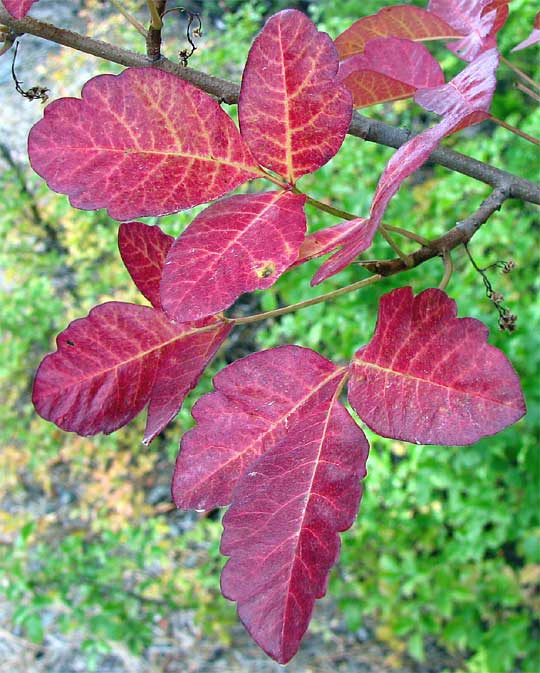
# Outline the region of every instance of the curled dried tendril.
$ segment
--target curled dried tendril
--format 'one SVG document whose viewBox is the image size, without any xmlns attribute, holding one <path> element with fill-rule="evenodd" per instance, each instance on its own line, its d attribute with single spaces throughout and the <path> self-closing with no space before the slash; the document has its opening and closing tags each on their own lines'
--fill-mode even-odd
<svg viewBox="0 0 540 673">
<path fill-rule="evenodd" d="M 483 268 L 479 267 L 473 258 L 466 244 L 465 249 L 470 260 L 476 271 L 481 275 L 486 291 L 486 295 L 496 308 L 499 314 L 498 326 L 501 331 L 514 332 L 516 328 L 517 316 L 503 305 L 504 297 L 501 293 L 494 291 L 493 287 L 486 273 L 489 269 L 496 268 L 500 268 L 503 274 L 508 274 L 516 268 L 516 263 L 512 260 L 505 261 L 500 260 Z"/>
<path fill-rule="evenodd" d="M 163 17 L 167 14 L 176 11 L 186 14 L 187 18 L 186 38 L 190 46 L 191 47 L 180 50 L 178 55 L 181 64 L 186 68 L 189 59 L 197 48 L 193 38 L 199 38 L 203 35 L 202 28 L 202 23 L 199 13 L 191 11 L 183 7 L 175 7 L 169 9 L 164 12 Z"/>
<path fill-rule="evenodd" d="M 28 100 L 32 101 L 35 100 L 40 100 L 44 104 L 48 99 L 48 95 L 49 89 L 39 86 L 32 87 L 25 91 L 22 87 L 23 82 L 16 77 L 15 66 L 19 45 L 18 40 L 15 44 L 15 48 L 12 63 L 11 71 L 16 91 Z"/>
</svg>

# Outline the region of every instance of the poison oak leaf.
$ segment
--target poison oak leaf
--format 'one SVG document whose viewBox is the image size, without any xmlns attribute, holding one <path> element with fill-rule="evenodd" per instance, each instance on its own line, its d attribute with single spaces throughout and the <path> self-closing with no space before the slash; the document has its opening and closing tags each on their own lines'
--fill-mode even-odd
<svg viewBox="0 0 540 673">
<path fill-rule="evenodd" d="M 166 234 L 156 225 L 152 226 L 140 222 L 122 223 L 119 228 L 118 239 L 119 250 L 123 261 L 136 286 L 155 308 L 161 309 L 160 292 L 160 283 L 166 256 L 174 241 L 173 237 Z"/>
<path fill-rule="evenodd" d="M 223 520 L 224 529 L 221 546 L 222 553 L 230 557 L 222 572 L 221 585 L 224 596 L 237 602 L 239 615 L 250 634 L 262 649 L 279 663 L 287 663 L 294 655 L 309 624 L 315 601 L 326 593 L 329 571 L 339 556 L 340 540 L 338 534 L 351 526 L 357 514 L 368 451 L 368 443 L 363 433 L 337 399 L 343 378 L 342 373 L 319 389 L 303 407 L 297 418 L 290 421 L 287 434 L 249 467 L 236 485 L 232 504 Z"/>
<path fill-rule="evenodd" d="M 503 352 L 487 344 L 488 330 L 481 322 L 471 318 L 456 318 L 456 303 L 440 290 L 429 289 L 414 297 L 410 286 L 392 291 L 381 299 L 376 330 L 371 342 L 355 354 L 352 362 L 349 389 L 349 401 L 362 420 L 373 430 L 382 436 L 423 444 L 466 445 L 498 432 L 522 417 L 526 410 L 518 377 Z"/>
<path fill-rule="evenodd" d="M 378 13 L 359 19 L 334 40 L 341 60 L 363 52 L 368 42 L 374 38 L 387 37 L 405 38 L 416 42 L 439 39 L 458 38 L 463 35 L 437 15 L 422 8 L 408 5 L 397 5 L 382 8 Z"/>
<path fill-rule="evenodd" d="M 259 163 L 285 177 L 292 185 L 303 175 L 317 170 L 336 154 L 342 144 L 351 121 L 352 105 L 350 92 L 337 81 L 338 57 L 331 39 L 326 33 L 318 32 L 314 24 L 300 11 L 286 10 L 278 13 L 269 19 L 251 47 L 243 76 L 238 108 L 241 134 Z"/>
<path fill-rule="evenodd" d="M 540 12 L 535 15 L 534 25 L 533 29 L 529 36 L 523 41 L 517 45 L 511 50 L 512 52 L 519 51 L 533 45 L 540 43 Z"/>
<path fill-rule="evenodd" d="M 16 19 L 20 19 L 24 18 L 31 8 L 33 4 L 39 0 L 3 0 L 4 8 L 13 15 Z"/>
<path fill-rule="evenodd" d="M 496 84 L 495 74 L 499 61 L 499 55 L 496 48 L 483 53 L 447 84 L 442 86 L 418 91 L 415 95 L 415 100 L 428 110 L 444 115 L 443 120 L 438 124 L 414 137 L 399 148 L 389 161 L 380 179 L 371 205 L 369 222 L 360 224 L 357 234 L 351 233 L 344 247 L 323 264 L 313 278 L 312 284 L 317 284 L 346 268 L 358 255 L 369 247 L 384 215 L 387 205 L 405 180 L 424 163 L 443 138 L 457 131 L 488 118 L 488 111 Z"/>
<path fill-rule="evenodd" d="M 356 234 L 359 226 L 368 221 L 364 218 L 356 218 L 317 231 L 307 236 L 302 244 L 296 261 L 291 265 L 290 269 L 294 268 L 310 260 L 324 255 L 333 251 L 337 248 L 345 244 L 351 234 Z"/>
<path fill-rule="evenodd" d="M 177 413 L 186 395 L 196 384 L 201 374 L 230 330 L 230 326 L 214 318 L 197 324 L 176 324 L 169 321 L 163 312 L 149 307 L 117 302 L 112 302 L 96 306 L 85 318 L 75 320 L 57 338 L 57 351 L 45 357 L 37 372 L 33 390 L 33 404 L 40 415 L 65 430 L 88 436 L 102 432 L 108 434 L 128 423 L 149 403 L 149 408 L 144 441 L 147 445 Z"/>
<path fill-rule="evenodd" d="M 240 294 L 271 286 L 297 257 L 306 232 L 306 220 L 304 212 L 305 196 L 281 191 L 231 196 L 213 204 L 200 213 L 174 243 L 168 255 L 161 283 L 162 304 L 169 315 L 179 322 L 194 320 L 217 313 L 230 306 Z"/>
<path fill-rule="evenodd" d="M 444 76 L 439 64 L 431 55 L 424 45 L 409 40 L 391 37 L 384 37 L 371 40 L 366 44 L 364 52 L 353 56 L 340 64 L 339 78 L 349 89 L 353 96 L 353 106 L 358 108 L 412 96 L 417 89 L 438 86 L 444 83 Z"/>
<path fill-rule="evenodd" d="M 460 40 L 446 46 L 457 55 L 469 63 L 484 51 L 496 47 L 495 34 L 504 24 L 508 15 L 508 0 L 444 0 L 430 0 L 428 10 L 445 21 L 464 37 Z"/>
<path fill-rule="evenodd" d="M 260 457 L 285 437 L 290 426 L 302 417 L 305 407 L 329 385 L 342 380 L 344 371 L 313 351 L 296 346 L 283 346 L 250 355 L 229 365 L 214 377 L 215 391 L 204 396 L 194 405 L 192 413 L 198 425 L 183 436 L 174 474 L 172 489 L 173 499 L 180 508 L 209 509 L 230 504 L 234 487 L 241 476 Z"/>
<path fill-rule="evenodd" d="M 66 98 L 55 101 L 46 107 L 43 119 L 34 126 L 29 135 L 29 156 L 34 170 L 45 179 L 52 190 L 69 195 L 72 206 L 90 210 L 106 207 L 111 217 L 121 220 L 175 212 L 219 197 L 248 180 L 262 176 L 232 120 L 209 95 L 170 73 L 151 68 L 133 68 L 116 75 L 101 75 L 88 81 L 82 91 L 82 99 Z"/>
</svg>

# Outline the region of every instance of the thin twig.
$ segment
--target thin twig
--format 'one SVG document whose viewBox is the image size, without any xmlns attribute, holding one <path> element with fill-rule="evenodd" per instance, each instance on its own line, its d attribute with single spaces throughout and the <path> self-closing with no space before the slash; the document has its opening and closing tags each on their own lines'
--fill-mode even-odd
<svg viewBox="0 0 540 673">
<path fill-rule="evenodd" d="M 161 50 L 161 44 L 162 38 L 161 33 L 163 25 L 162 16 L 165 9 L 166 0 L 147 0 L 147 2 L 151 17 L 151 23 L 148 30 L 146 40 L 146 49 L 147 57 L 154 63 L 158 62 L 162 59 Z"/>
<path fill-rule="evenodd" d="M 464 220 L 456 224 L 452 229 L 442 236 L 430 242 L 429 248 L 424 246 L 409 255 L 412 261 L 412 269 L 434 257 L 442 255 L 445 251 L 449 252 L 460 245 L 467 243 L 492 214 L 500 209 L 505 200 L 509 198 L 508 187 L 498 187 L 488 196 L 474 213 Z M 392 260 L 378 260 L 371 262 L 365 262 L 361 265 L 369 271 L 385 276 L 394 275 L 408 269 L 400 257 Z"/>
<path fill-rule="evenodd" d="M 424 246 L 430 247 L 431 243 L 430 240 L 420 235 L 400 227 L 386 224 L 384 226 L 387 231 L 394 232 L 403 236 Z"/>
<path fill-rule="evenodd" d="M 54 26 L 29 17 L 17 21 L 6 9 L 0 0 L 0 23 L 19 33 L 28 33 L 128 67 L 141 67 L 150 65 L 148 60 L 145 56 L 102 41 Z M 540 185 L 444 147 L 443 147 L 434 151 L 430 157 L 430 161 L 495 187 L 505 186 L 509 191 L 509 197 L 533 203 L 540 204 Z M 158 63 L 151 63 L 152 66 L 174 74 L 200 88 L 225 103 L 233 104 L 237 103 L 240 88 L 238 84 L 177 64 L 162 57 Z M 403 129 L 393 127 L 377 120 L 354 113 L 349 132 L 352 135 L 377 144 L 398 148 L 410 139 L 410 133 Z"/>
<path fill-rule="evenodd" d="M 491 114 L 490 113 L 489 117 L 491 121 L 504 128 L 516 135 L 536 145 L 540 145 L 540 140 L 528 134 L 500 119 Z"/>
</svg>

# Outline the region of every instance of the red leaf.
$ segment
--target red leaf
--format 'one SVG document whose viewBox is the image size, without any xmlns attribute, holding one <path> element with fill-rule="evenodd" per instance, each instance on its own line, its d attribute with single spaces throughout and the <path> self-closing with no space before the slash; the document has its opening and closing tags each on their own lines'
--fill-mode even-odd
<svg viewBox="0 0 540 673">
<path fill-rule="evenodd" d="M 151 226 L 138 222 L 122 223 L 119 228 L 118 243 L 121 256 L 126 267 L 136 286 L 155 308 L 161 309 L 160 294 L 160 282 L 167 254 L 174 241 L 173 237 L 166 234 L 157 226 Z"/>
<path fill-rule="evenodd" d="M 345 244 L 351 235 L 355 233 L 360 226 L 367 221 L 365 218 L 356 218 L 317 231 L 307 236 L 304 240 L 299 251 L 297 260 L 291 265 L 290 269 L 294 268 L 310 260 L 324 255 Z"/>
<path fill-rule="evenodd" d="M 329 571 L 339 556 L 340 540 L 337 533 L 350 527 L 355 519 L 361 495 L 360 479 L 364 477 L 368 445 L 363 433 L 337 399 L 341 376 L 321 388 L 304 406 L 298 420 L 290 423 L 287 434 L 250 467 L 237 484 L 231 506 L 223 520 L 224 530 L 220 551 L 231 557 L 222 571 L 221 585 L 224 596 L 237 602 L 239 616 L 254 640 L 277 662 L 286 663 L 293 657 L 308 626 L 316 599 L 326 594 Z"/>
<path fill-rule="evenodd" d="M 388 163 L 380 179 L 371 205 L 370 220 L 361 228 L 356 236 L 350 236 L 344 248 L 337 253 L 321 266 L 313 280 L 313 284 L 319 283 L 347 267 L 356 256 L 368 248 L 382 220 L 386 208 L 392 197 L 396 194 L 404 180 L 422 165 L 444 137 L 487 118 L 487 113 L 496 85 L 495 72 L 497 68 L 499 56 L 497 50 L 493 49 L 484 53 L 471 63 L 450 82 L 440 87 L 418 91 L 415 95 L 415 100 L 425 108 L 446 116 L 438 124 L 414 137 L 398 149 Z"/>
<path fill-rule="evenodd" d="M 430 0 L 428 10 L 447 22 L 458 33 L 465 37 L 460 40 L 446 46 L 457 55 L 467 61 L 472 61 L 483 51 L 496 47 L 495 34 L 503 26 L 508 14 L 508 0 L 504 2 L 489 0 Z"/>
<path fill-rule="evenodd" d="M 335 44 L 341 60 L 363 52 L 367 43 L 374 38 L 385 37 L 393 37 L 404 38 L 415 41 L 421 41 L 459 37 L 463 36 L 445 21 L 436 15 L 422 8 L 406 5 L 397 5 L 389 7 L 385 7 L 376 14 L 361 18 L 335 39 Z"/>
<path fill-rule="evenodd" d="M 4 8 L 17 19 L 21 19 L 24 18 L 31 8 L 34 3 L 39 0 L 3 0 Z"/>
<path fill-rule="evenodd" d="M 335 155 L 341 146 L 350 124 L 352 112 L 351 96 L 347 89 L 337 83 L 338 58 L 333 44 L 327 33 L 321 33 L 305 15 L 295 10 L 284 10 L 270 18 L 252 45 L 244 72 L 239 102 L 239 118 L 241 131 L 253 154 L 262 165 L 280 174 L 293 184 L 303 175 L 315 171 Z"/>
<path fill-rule="evenodd" d="M 409 40 L 391 37 L 372 39 L 366 44 L 364 52 L 351 57 L 340 65 L 339 78 L 350 90 L 353 95 L 353 103 L 356 108 L 409 97 L 418 89 L 437 86 L 444 84 L 444 76 L 438 63 L 423 45 Z"/>
<path fill-rule="evenodd" d="M 368 249 L 371 245 L 377 229 L 372 220 L 363 218 L 351 221 L 357 223 L 356 227 L 348 232 L 344 247 L 323 264 L 316 273 L 311 281 L 311 285 L 314 286 L 322 282 L 345 268 L 361 253 Z"/>
<path fill-rule="evenodd" d="M 412 288 L 399 288 L 381 298 L 376 332 L 370 343 L 355 354 L 352 365 L 349 401 L 364 422 L 380 435 L 421 444 L 465 445 L 473 443 L 485 436 L 494 434 L 521 418 L 526 411 L 518 377 L 503 353 L 486 343 L 489 330 L 480 322 L 471 318 L 456 319 L 456 303 L 440 290 L 430 288 L 413 298 Z"/>
<path fill-rule="evenodd" d="M 162 312 L 149 307 L 111 301 L 94 308 L 87 317 L 74 321 L 57 338 L 57 351 L 44 358 L 37 372 L 33 392 L 33 402 L 39 414 L 65 430 L 88 436 L 101 432 L 108 434 L 128 423 L 150 402 L 144 441 L 147 445 L 177 413 L 186 395 L 196 384 L 201 374 L 230 330 L 230 326 L 216 320 L 214 329 L 204 329 L 213 322 L 179 325 L 169 322 Z"/>
<path fill-rule="evenodd" d="M 306 197 L 288 192 L 268 192 L 264 193 L 232 196 L 211 205 L 199 215 L 175 242 L 168 255 L 162 279 L 161 294 L 164 308 L 176 321 L 183 322 L 214 314 L 230 306 L 240 294 L 271 286 L 296 258 L 305 235 L 306 221 L 303 208 Z"/>
<path fill-rule="evenodd" d="M 124 70 L 119 76 L 104 75 L 93 78 L 83 88 L 82 99 L 68 98 L 57 100 L 46 107 L 44 118 L 32 128 L 29 138 L 29 155 L 34 170 L 44 178 L 53 190 L 69 195 L 72 206 L 89 210 L 106 207 L 111 217 L 122 220 L 143 216 L 166 214 L 209 201 L 226 193 L 248 180 L 261 175 L 232 120 L 210 96 L 172 74 L 152 68 L 138 68 Z"/>
<path fill-rule="evenodd" d="M 532 31 L 528 37 L 523 41 L 514 47 L 511 51 L 513 52 L 521 50 L 533 45 L 540 43 L 540 12 L 536 14 L 534 22 L 534 27 Z"/>
<path fill-rule="evenodd" d="M 198 425 L 183 436 L 174 474 L 172 490 L 174 500 L 179 508 L 209 509 L 230 504 L 233 490 L 240 476 L 264 453 L 274 446 L 286 435 L 291 424 L 302 416 L 304 407 L 330 383 L 341 380 L 343 371 L 315 352 L 296 346 L 284 346 L 250 355 L 231 364 L 214 377 L 215 392 L 205 395 L 194 405 L 192 413 Z"/>
</svg>

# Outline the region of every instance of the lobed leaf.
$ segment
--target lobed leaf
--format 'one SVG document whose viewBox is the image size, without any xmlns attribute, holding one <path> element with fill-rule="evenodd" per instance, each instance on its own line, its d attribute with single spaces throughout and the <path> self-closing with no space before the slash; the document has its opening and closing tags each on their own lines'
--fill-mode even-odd
<svg viewBox="0 0 540 673">
<path fill-rule="evenodd" d="M 296 346 L 283 346 L 250 355 L 229 365 L 214 377 L 215 392 L 205 395 L 194 405 L 192 413 L 198 425 L 183 436 L 173 478 L 172 493 L 176 505 L 182 508 L 209 509 L 230 504 L 233 491 L 238 480 L 258 458 L 274 446 L 286 435 L 291 424 L 302 416 L 305 405 L 325 387 L 343 378 L 344 371 L 313 351 Z"/>
<path fill-rule="evenodd" d="M 350 527 L 355 519 L 361 495 L 360 481 L 365 475 L 368 446 L 365 436 L 342 405 L 337 401 L 343 374 L 320 388 L 302 408 L 302 413 L 291 423 L 283 439 L 267 450 L 242 476 L 235 489 L 232 504 L 223 520 L 224 529 L 221 547 L 222 553 L 230 557 L 222 572 L 221 585 L 224 596 L 238 603 L 238 614 L 251 635 L 267 654 L 280 663 L 287 663 L 294 655 L 309 624 L 315 601 L 326 593 L 329 572 L 339 555 L 340 541 L 338 533 Z"/>
<path fill-rule="evenodd" d="M 87 317 L 73 321 L 57 338 L 57 351 L 45 357 L 36 374 L 33 391 L 33 404 L 40 415 L 65 430 L 88 436 L 102 432 L 108 434 L 128 423 L 149 403 L 149 408 L 144 441 L 147 445 L 178 412 L 185 397 L 193 387 L 231 328 L 221 321 L 214 319 L 196 324 L 176 324 L 168 321 L 164 313 L 153 308 L 118 302 L 109 302 L 93 308 Z"/>
<path fill-rule="evenodd" d="M 358 255 L 369 247 L 392 197 L 396 194 L 404 180 L 422 165 L 444 137 L 487 118 L 487 113 L 496 85 L 495 73 L 499 62 L 499 55 L 496 48 L 485 52 L 447 84 L 442 86 L 418 91 L 415 95 L 415 100 L 427 109 L 445 115 L 442 122 L 414 137 L 399 148 L 389 161 L 380 179 L 371 205 L 369 221 L 360 227 L 357 234 L 349 237 L 345 246 L 322 265 L 314 277 L 311 284 L 317 284 L 346 268 Z"/>
<path fill-rule="evenodd" d="M 458 41 L 447 45 L 456 55 L 469 62 L 474 60 L 481 53 L 496 46 L 495 34 L 504 24 L 508 15 L 508 0 L 457 0 L 430 0 L 428 10 L 437 15 L 445 21 L 464 37 Z"/>
<path fill-rule="evenodd" d="M 52 190 L 69 195 L 72 206 L 90 210 L 105 207 L 113 218 L 121 220 L 175 212 L 219 197 L 248 180 L 262 176 L 232 120 L 210 96 L 172 74 L 151 68 L 131 68 L 118 75 L 100 75 L 87 82 L 82 91 L 82 99 L 66 98 L 55 101 L 46 107 L 43 119 L 32 128 L 29 138 L 29 156 L 34 170 L 45 179 Z"/>
<path fill-rule="evenodd" d="M 529 36 L 523 41 L 517 45 L 511 50 L 512 52 L 519 51 L 533 45 L 540 43 L 540 11 L 535 17 L 533 29 Z"/>
<path fill-rule="evenodd" d="M 161 283 L 161 297 L 164 308 L 171 317 L 180 322 L 199 319 L 226 309 L 243 293 L 270 287 L 295 260 L 305 235 L 306 221 L 304 212 L 305 196 L 281 191 L 231 196 L 213 204 L 199 214 L 174 243 L 168 255 Z"/>
<path fill-rule="evenodd" d="M 462 37 L 462 34 L 456 31 L 451 24 L 435 14 L 422 8 L 408 5 L 394 5 L 396 6 L 385 7 L 376 14 L 364 17 L 358 20 L 336 38 L 335 43 L 341 61 L 356 54 L 361 54 L 370 40 L 382 37 L 390 37 L 405 38 L 416 42 L 421 41 Z"/>
<path fill-rule="evenodd" d="M 351 94 L 337 81 L 338 59 L 333 43 L 326 33 L 318 32 L 314 24 L 298 10 L 285 10 L 271 17 L 255 40 L 250 50 L 243 76 L 239 102 L 239 118 L 242 135 L 256 159 L 263 165 L 284 177 L 293 185 L 302 175 L 316 171 L 336 154 L 342 144 L 350 124 L 352 112 Z"/>
<path fill-rule="evenodd" d="M 166 234 L 156 225 L 152 226 L 140 222 L 122 223 L 119 228 L 118 239 L 119 250 L 123 261 L 136 286 L 155 308 L 161 309 L 160 290 L 160 282 L 167 254 L 174 241 L 173 237 Z"/>
<path fill-rule="evenodd" d="M 353 96 L 353 105 L 357 108 L 408 97 L 413 95 L 417 89 L 438 86 L 444 83 L 444 76 L 439 64 L 431 55 L 424 45 L 409 40 L 390 37 L 372 39 L 366 44 L 364 52 L 353 56 L 340 64 L 339 78 L 349 89 Z"/>
<path fill-rule="evenodd" d="M 423 444 L 464 445 L 474 443 L 483 437 L 497 433 L 523 416 L 526 410 L 518 377 L 503 352 L 487 344 L 488 330 L 481 322 L 471 318 L 457 319 L 456 303 L 439 289 L 429 289 L 414 297 L 410 286 L 392 291 L 381 299 L 377 324 L 374 336 L 368 345 L 358 351 L 352 360 L 349 401 L 360 417 L 369 427 L 382 436 Z"/>
<path fill-rule="evenodd" d="M 39 0 L 3 0 L 4 8 L 17 19 L 21 19 L 24 18 L 31 8 L 34 3 Z"/>
</svg>

